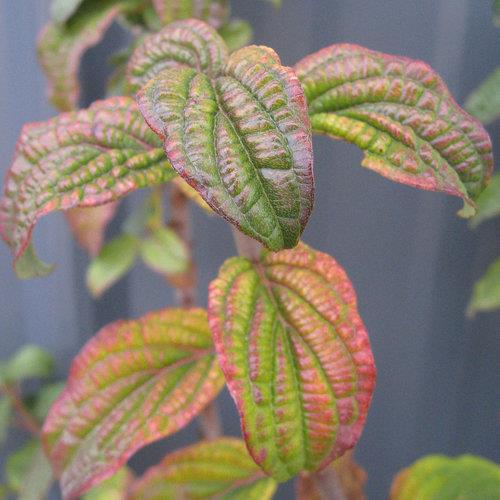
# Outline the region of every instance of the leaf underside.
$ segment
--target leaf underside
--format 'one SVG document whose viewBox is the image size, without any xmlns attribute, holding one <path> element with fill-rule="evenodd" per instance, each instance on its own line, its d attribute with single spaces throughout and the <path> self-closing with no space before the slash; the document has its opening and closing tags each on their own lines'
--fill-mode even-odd
<svg viewBox="0 0 500 500">
<path fill-rule="evenodd" d="M 194 18 L 202 20 L 216 28 L 220 28 L 227 20 L 229 16 L 229 0 L 153 0 L 154 7 L 164 25 L 169 24 L 174 21 L 183 19 Z"/>
<path fill-rule="evenodd" d="M 394 479 L 391 489 L 390 500 L 437 499 L 457 499 L 464 500 L 489 499 L 493 500 L 499 498 L 500 486 L 500 466 L 490 461 L 477 456 L 465 455 L 452 458 L 440 455 L 430 455 L 419 460 L 407 469 L 403 469 Z"/>
<path fill-rule="evenodd" d="M 32 229 L 39 218 L 55 210 L 66 210 L 70 208 L 96 206 L 113 201 L 137 189 L 169 181 L 175 174 L 166 158 L 159 141 L 146 124 L 131 98 L 111 98 L 104 101 L 98 101 L 86 110 L 63 114 L 46 122 L 26 125 L 20 134 L 13 163 L 6 180 L 4 197 L 0 201 L 0 234 L 13 250 L 17 269 L 21 263 L 23 277 L 31 277 L 37 272 L 37 260 L 30 246 Z M 28 250 L 29 261 L 20 258 Z"/>
<path fill-rule="evenodd" d="M 209 319 L 222 369 L 240 414 L 243 432 L 250 453 L 264 471 L 279 481 L 285 481 L 302 470 L 313 471 L 323 467 L 355 445 L 362 431 L 375 382 L 375 368 L 367 333 L 357 311 L 355 292 L 344 270 L 328 255 L 315 251 L 302 243 L 294 249 L 276 253 L 264 252 L 259 262 L 254 263 L 242 257 L 230 258 L 222 267 L 217 279 L 211 283 L 209 297 Z"/>
<path fill-rule="evenodd" d="M 232 500 L 270 500 L 277 486 L 273 479 L 265 476 L 255 464 L 248 454 L 243 441 L 233 438 L 220 438 L 213 441 L 202 442 L 167 455 L 158 465 L 152 467 L 131 487 L 130 500 L 174 500 L 179 498 L 182 491 L 182 498 L 191 499 L 205 499 L 212 498 Z"/>
<path fill-rule="evenodd" d="M 190 20 L 171 25 L 140 47 L 129 68 L 129 74 L 141 73 L 152 79 L 138 92 L 139 107 L 150 126 L 163 140 L 166 153 L 173 167 L 202 197 L 216 212 L 248 235 L 260 241 L 271 250 L 295 247 L 312 210 L 314 191 L 310 129 L 303 91 L 293 71 L 281 65 L 275 52 L 265 47 L 250 46 L 239 50 L 228 56 L 224 42 L 214 30 L 200 21 Z M 193 43 L 186 49 L 171 41 L 184 37 L 191 40 L 193 31 L 206 41 L 197 47 Z"/>
<path fill-rule="evenodd" d="M 60 480 L 64 498 L 73 498 L 116 472 L 135 451 L 149 443 L 174 433 L 189 423 L 222 389 L 224 381 L 215 357 L 205 310 L 198 309 L 184 310 L 178 309 L 151 313 L 136 321 L 121 321 L 103 328 L 83 349 L 73 362 L 66 388 L 51 409 L 43 427 L 43 438 L 46 451 Z"/>
<path fill-rule="evenodd" d="M 481 124 L 458 106 L 443 81 L 428 65 L 423 62 L 373 51 L 356 45 L 340 44 L 325 48 L 305 58 L 294 67 L 302 83 L 308 102 L 313 132 L 352 142 L 365 151 L 363 165 L 392 180 L 418 188 L 443 192 L 461 197 L 470 208 L 463 214 L 473 215 L 474 201 L 488 183 L 493 169 L 491 141 Z"/>
</svg>

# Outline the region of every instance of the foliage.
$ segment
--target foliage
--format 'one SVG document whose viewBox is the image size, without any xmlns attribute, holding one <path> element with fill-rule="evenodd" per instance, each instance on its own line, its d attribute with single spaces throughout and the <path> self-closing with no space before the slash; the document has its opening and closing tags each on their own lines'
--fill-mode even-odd
<svg viewBox="0 0 500 500">
<path fill-rule="evenodd" d="M 248 45 L 253 32 L 246 21 L 231 19 L 229 0 L 53 0 L 52 19 L 40 38 L 39 58 L 49 82 L 49 98 L 62 114 L 45 122 L 26 125 L 21 132 L 0 204 L 0 233 L 13 252 L 15 270 L 22 279 L 45 275 L 53 269 L 38 260 L 30 240 L 37 220 L 56 210 L 65 211 L 76 238 L 92 257 L 86 277 L 91 294 L 99 296 L 130 270 L 139 258 L 176 288 L 180 308 L 167 308 L 135 320 L 116 322 L 101 329 L 77 354 L 63 389 L 52 381 L 53 359 L 32 345 L 0 365 L 0 438 L 4 439 L 14 413 L 35 438 L 11 458 L 6 471 L 10 491 L 40 486 L 38 494 L 53 482 L 47 458 L 66 498 L 258 498 L 271 498 L 278 483 L 299 476 L 298 498 L 322 498 L 324 479 L 331 478 L 346 498 L 363 498 L 364 473 L 350 455 L 362 433 L 375 386 L 376 372 L 368 335 L 358 311 L 355 291 L 344 269 L 333 258 L 299 241 L 314 207 L 313 132 L 354 143 L 366 153 L 362 164 L 387 178 L 410 186 L 457 195 L 465 201 L 464 216 L 472 216 L 479 205 L 478 221 L 497 213 L 496 195 L 486 190 L 493 168 L 490 138 L 480 123 L 457 105 L 442 79 L 425 63 L 348 44 L 333 45 L 304 58 L 292 68 L 283 65 L 273 48 Z M 190 201 L 231 222 L 239 256 L 227 260 L 210 286 L 208 310 L 196 308 L 196 276 L 189 219 Z M 120 94 L 95 102 L 87 109 L 79 110 L 78 66 L 83 53 L 98 42 L 115 19 L 130 31 L 133 41 L 114 58 L 116 69 L 110 92 Z M 184 428 L 197 417 L 206 440 L 171 454 L 136 480 L 124 464 L 138 449 Z M 221 436 L 214 401 L 226 382 L 241 418 L 243 440 Z M 123 197 L 142 188 L 148 189 L 144 203 L 125 220 L 116 238 L 106 241 L 105 232 Z M 470 103 L 471 109 L 483 109 L 492 86 L 489 82 Z M 21 380 L 34 377 L 43 379 L 37 392 L 25 395 Z M 472 310 L 486 307 L 481 296 L 490 285 L 482 285 Z M 169 193 L 170 210 L 162 206 L 165 193 Z M 398 478 L 398 494 L 406 488 Z"/>
</svg>

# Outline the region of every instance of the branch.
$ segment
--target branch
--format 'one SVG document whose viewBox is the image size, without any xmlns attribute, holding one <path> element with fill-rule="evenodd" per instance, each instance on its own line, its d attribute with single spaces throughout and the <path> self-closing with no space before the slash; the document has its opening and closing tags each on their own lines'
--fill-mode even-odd
<svg viewBox="0 0 500 500">
<path fill-rule="evenodd" d="M 15 386 L 8 384 L 2 385 L 0 389 L 10 400 L 20 419 L 20 424 L 29 432 L 35 436 L 39 437 L 41 432 L 41 426 L 34 416 L 30 413 L 24 404 L 18 390 Z"/>
</svg>

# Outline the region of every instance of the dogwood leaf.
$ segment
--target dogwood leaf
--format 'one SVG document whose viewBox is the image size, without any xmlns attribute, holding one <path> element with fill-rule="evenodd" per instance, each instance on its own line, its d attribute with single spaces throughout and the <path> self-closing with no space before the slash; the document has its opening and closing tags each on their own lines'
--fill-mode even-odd
<svg viewBox="0 0 500 500">
<path fill-rule="evenodd" d="M 39 269 L 35 254 L 30 246 L 31 234 L 35 224 L 40 217 L 53 211 L 79 207 L 97 206 L 117 199 L 137 189 L 166 182 L 172 178 L 175 174 L 166 158 L 159 141 L 146 125 L 133 100 L 128 98 L 111 98 L 93 104 L 89 109 L 63 114 L 46 122 L 26 125 L 20 134 L 13 163 L 6 180 L 4 197 L 0 201 L 0 234 L 11 247 L 15 257 L 16 269 L 21 277 L 33 277 Z"/>
<path fill-rule="evenodd" d="M 500 66 L 469 96 L 465 104 L 465 108 L 473 115 L 477 117 L 483 124 L 488 124 L 500 118 Z"/>
<path fill-rule="evenodd" d="M 500 216 L 500 173 L 493 176 L 491 183 L 481 194 L 477 200 L 477 213 L 471 221 L 471 226 L 476 227 L 481 223 L 489 219 Z"/>
<path fill-rule="evenodd" d="M 468 308 L 468 315 L 472 317 L 479 312 L 488 312 L 500 308 L 500 258 L 497 258 L 489 267 L 484 275 L 475 283 L 473 293 Z"/>
<path fill-rule="evenodd" d="M 392 180 L 418 188 L 443 192 L 461 197 L 467 205 L 461 214 L 469 216 L 474 214 L 474 201 L 489 182 L 493 166 L 491 142 L 482 125 L 457 105 L 445 84 L 435 71 L 423 62 L 373 51 L 356 45 L 340 44 L 326 48 L 303 59 L 295 67 L 307 97 L 313 131 L 357 144 L 366 153 L 362 165 Z"/>
<path fill-rule="evenodd" d="M 135 451 L 149 443 L 172 434 L 183 427 L 213 399 L 224 385 L 224 380 L 215 358 L 205 311 L 200 309 L 183 310 L 179 309 L 151 313 L 136 321 L 120 321 L 103 328 L 82 350 L 73 362 L 67 384 L 61 395 L 52 407 L 44 424 L 43 438 L 46 451 L 60 480 L 64 498 L 74 498 L 115 473 Z"/>
<path fill-rule="evenodd" d="M 230 258 L 221 268 L 218 278 L 211 283 L 209 295 L 209 320 L 220 362 L 231 394 L 237 405 L 247 446 L 256 463 L 267 473 L 279 481 L 284 481 L 301 471 L 314 471 L 326 465 L 355 445 L 363 429 L 375 382 L 375 368 L 367 333 L 357 310 L 355 293 L 345 272 L 333 258 L 301 244 L 294 249 L 275 253 L 263 252 L 258 263 L 242 257 Z"/>
</svg>

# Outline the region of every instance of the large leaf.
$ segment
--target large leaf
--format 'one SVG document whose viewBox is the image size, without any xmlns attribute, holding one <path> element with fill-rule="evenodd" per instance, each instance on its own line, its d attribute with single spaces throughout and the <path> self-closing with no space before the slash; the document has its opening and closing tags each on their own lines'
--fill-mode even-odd
<svg viewBox="0 0 500 500">
<path fill-rule="evenodd" d="M 183 427 L 217 395 L 224 383 L 213 349 L 205 311 L 200 309 L 184 310 L 178 309 L 151 313 L 136 321 L 121 321 L 105 327 L 88 343 L 74 360 L 66 388 L 51 409 L 44 425 L 43 437 L 46 450 L 58 475 L 64 497 L 73 498 L 116 472 L 135 451 L 149 443 L 171 434 Z"/>
<path fill-rule="evenodd" d="M 175 175 L 168 162 L 157 138 L 146 125 L 133 100 L 126 98 L 111 98 L 94 103 L 88 110 L 63 114 L 46 122 L 26 125 L 21 132 L 12 166 L 5 183 L 5 195 L 0 201 L 0 235 L 13 248 L 18 273 L 24 277 L 36 276 L 37 266 L 34 254 L 29 246 L 34 225 L 40 217 L 55 210 L 101 205 L 117 199 L 136 189 L 166 182 Z"/>
<path fill-rule="evenodd" d="M 153 4 L 158 14 L 164 25 L 170 24 L 173 21 L 182 19 L 195 18 L 203 20 L 207 22 L 216 28 L 222 27 L 229 15 L 229 0 L 153 0 Z"/>
<path fill-rule="evenodd" d="M 170 45 L 170 40 L 182 32 L 188 37 L 193 31 L 211 33 L 205 42 L 216 57 L 206 58 L 203 46 L 191 65 L 184 63 L 174 68 L 163 69 L 138 94 L 139 106 L 150 126 L 163 139 L 167 156 L 178 173 L 192 185 L 213 209 L 248 235 L 260 241 L 272 250 L 292 247 L 296 245 L 311 213 L 313 200 L 312 152 L 309 122 L 307 116 L 303 92 L 293 71 L 281 65 L 278 57 L 270 48 L 251 46 L 235 52 L 228 58 L 224 57 L 227 50 L 221 38 L 209 26 L 198 21 L 190 20 L 167 27 L 156 39 L 159 53 L 166 53 L 161 47 Z M 202 71 L 196 67 L 201 60 L 207 60 L 206 69 Z M 154 68 L 149 74 L 158 73 Z"/>
<path fill-rule="evenodd" d="M 301 244 L 296 249 L 276 253 L 264 252 L 257 263 L 242 257 L 230 258 L 223 266 L 218 277 L 210 286 L 209 301 L 209 320 L 220 362 L 230 390 L 238 408 L 247 445 L 255 461 L 269 474 L 281 482 L 304 470 L 313 471 L 323 467 L 355 445 L 362 431 L 375 382 L 375 368 L 367 333 L 357 311 L 355 292 L 346 274 L 333 258 Z"/>
<path fill-rule="evenodd" d="M 248 454 L 243 441 L 233 438 L 221 438 L 214 441 L 203 442 L 178 451 L 166 456 L 161 463 L 151 468 L 133 485 L 130 496 L 132 500 L 147 500 L 206 499 L 213 498 L 230 500 L 266 500 L 271 499 L 276 488 L 276 484 L 274 480 L 264 475 L 254 463 Z"/>
<path fill-rule="evenodd" d="M 487 312 L 500 308 L 500 257 L 491 264 L 482 278 L 476 282 L 468 308 L 468 315 L 473 316 L 478 312 Z"/>
<path fill-rule="evenodd" d="M 500 174 L 495 174 L 493 177 L 491 182 L 485 190 L 481 194 L 477 200 L 477 206 L 478 208 L 476 216 L 471 221 L 471 225 L 475 227 L 484 221 L 494 217 L 500 216 Z"/>
<path fill-rule="evenodd" d="M 390 500 L 412 500 L 416 499 L 429 500 L 459 499 L 464 500 L 497 500 L 500 496 L 500 466 L 490 461 L 477 456 L 467 455 L 451 458 L 440 455 L 430 455 L 419 460 L 396 476 L 391 489 Z"/>
<path fill-rule="evenodd" d="M 479 119 L 485 124 L 488 124 L 500 118 L 500 66 L 469 96 L 466 102 L 465 107 L 468 111 Z"/>
<path fill-rule="evenodd" d="M 308 102 L 313 131 L 352 142 L 365 151 L 363 165 L 392 180 L 423 189 L 443 192 L 461 197 L 467 205 L 462 215 L 473 215 L 474 201 L 488 183 L 493 166 L 490 140 L 482 125 L 458 106 L 443 81 L 429 66 L 422 62 L 376 52 L 356 45 L 342 44 L 329 47 L 307 57 L 296 65 L 295 69 L 303 85 Z"/>
</svg>

